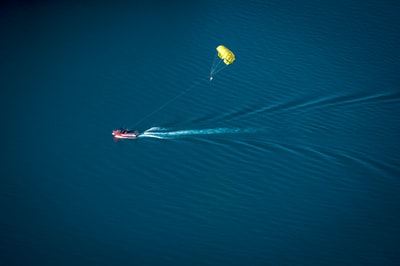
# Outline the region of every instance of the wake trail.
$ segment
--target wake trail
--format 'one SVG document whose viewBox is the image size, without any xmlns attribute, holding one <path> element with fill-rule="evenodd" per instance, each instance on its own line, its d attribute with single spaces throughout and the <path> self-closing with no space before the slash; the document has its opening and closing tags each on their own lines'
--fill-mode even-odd
<svg viewBox="0 0 400 266">
<path fill-rule="evenodd" d="M 137 137 L 142 138 L 146 138 L 169 139 L 173 139 L 192 136 L 205 135 L 229 134 L 235 134 L 249 132 L 249 129 L 231 128 L 222 128 L 200 129 L 190 129 L 176 130 L 165 128 L 153 127 L 143 132 L 143 133 Z"/>
</svg>

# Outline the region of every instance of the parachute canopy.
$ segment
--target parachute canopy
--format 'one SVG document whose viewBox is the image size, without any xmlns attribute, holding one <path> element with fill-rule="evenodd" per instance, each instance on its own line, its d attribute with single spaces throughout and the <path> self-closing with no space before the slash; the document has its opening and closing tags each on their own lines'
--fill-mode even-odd
<svg viewBox="0 0 400 266">
<path fill-rule="evenodd" d="M 222 45 L 219 45 L 216 49 L 218 52 L 218 57 L 222 59 L 225 64 L 228 65 L 234 62 L 235 60 L 235 56 L 233 52 L 226 47 Z"/>
</svg>

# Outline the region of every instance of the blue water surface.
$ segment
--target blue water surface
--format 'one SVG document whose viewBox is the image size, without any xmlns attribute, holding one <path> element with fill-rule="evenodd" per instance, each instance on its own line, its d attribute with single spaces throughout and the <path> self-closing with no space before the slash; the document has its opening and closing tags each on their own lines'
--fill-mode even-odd
<svg viewBox="0 0 400 266">
<path fill-rule="evenodd" d="M 400 233 L 400 117 L 400 80 L 399 76 L 400 4 L 395 1 L 223 1 L 178 1 L 131 3 L 81 2 L 20 2 L 4 4 L 0 12 L 1 37 L 0 71 L 3 154 L 1 163 L 0 206 L 1 265 L 398 265 Z M 209 80 L 210 70 L 220 43 L 228 47 L 236 54 L 236 61 Z M 110 132 L 121 126 L 137 129 L 143 134 L 136 140 L 114 140 Z"/>
</svg>

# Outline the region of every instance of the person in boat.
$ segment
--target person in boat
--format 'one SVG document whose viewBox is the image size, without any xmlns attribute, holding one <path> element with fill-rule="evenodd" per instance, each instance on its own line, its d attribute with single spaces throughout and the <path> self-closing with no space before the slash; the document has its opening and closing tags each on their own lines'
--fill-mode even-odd
<svg viewBox="0 0 400 266">
<path fill-rule="evenodd" d="M 128 134 L 132 133 L 136 136 L 140 135 L 139 134 L 139 131 L 137 130 L 132 131 L 127 129 L 120 128 L 119 130 L 118 128 L 118 132 L 121 134 Z"/>
<path fill-rule="evenodd" d="M 121 134 L 126 134 L 127 132 L 127 130 L 122 128 L 122 127 L 118 129 L 118 132 Z"/>
</svg>

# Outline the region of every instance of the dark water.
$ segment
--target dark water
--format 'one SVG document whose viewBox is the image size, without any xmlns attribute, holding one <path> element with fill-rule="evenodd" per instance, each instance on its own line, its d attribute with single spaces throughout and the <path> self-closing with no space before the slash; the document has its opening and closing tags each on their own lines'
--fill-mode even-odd
<svg viewBox="0 0 400 266">
<path fill-rule="evenodd" d="M 187 3 L 177 1 L 168 3 L 127 4 L 85 3 L 81 4 L 15 3 L 1 6 L 1 101 L 3 152 L 1 168 L 0 220 L 1 256 L 2 265 L 398 265 L 400 233 L 400 145 L 399 132 L 400 84 L 399 71 L 400 5 L 395 1 L 231 1 Z M 209 71 L 219 44 L 224 44 L 235 52 L 237 60 L 208 82 Z M 122 125 L 148 132 L 137 140 L 114 141 L 110 131 Z"/>
</svg>

